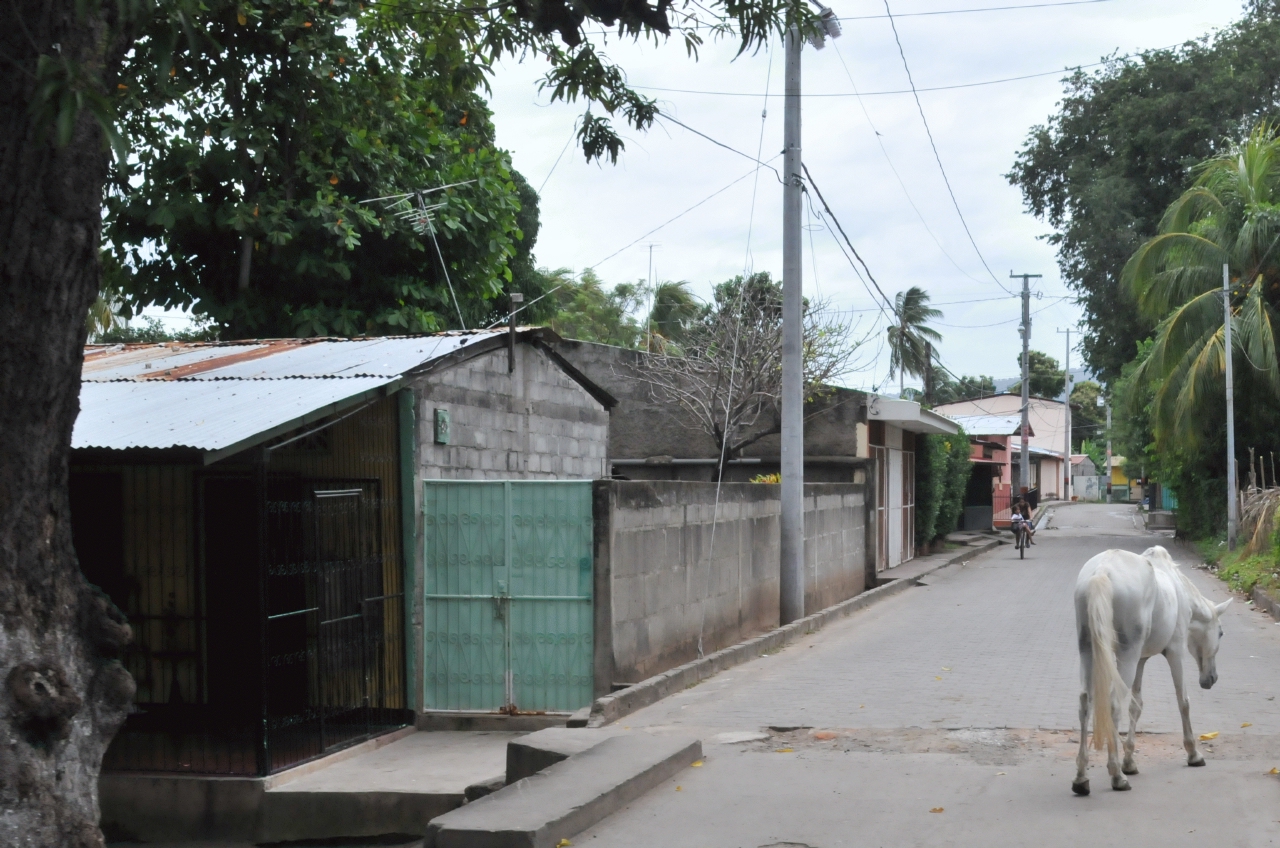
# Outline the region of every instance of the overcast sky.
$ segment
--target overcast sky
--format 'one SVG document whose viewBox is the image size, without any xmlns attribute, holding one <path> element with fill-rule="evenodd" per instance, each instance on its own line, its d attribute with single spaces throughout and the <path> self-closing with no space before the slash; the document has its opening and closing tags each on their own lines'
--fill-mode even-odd
<svg viewBox="0 0 1280 848">
<path fill-rule="evenodd" d="M 1063 359 L 1064 336 L 1054 331 L 1075 326 L 1080 316 L 1060 279 L 1052 249 L 1039 238 L 1048 228 L 1024 212 L 1019 192 L 1004 179 L 1029 130 L 1052 115 L 1061 94 L 1061 69 L 1098 62 L 1101 56 L 1175 45 L 1229 24 L 1242 14 L 1239 0 L 1100 0 L 1018 9 L 932 15 L 918 13 L 1039 2 L 1027 0 L 890 0 L 915 86 L 926 89 L 1038 74 L 1048 75 L 995 84 L 921 92 L 920 101 L 961 211 L 997 282 L 984 269 L 947 192 L 914 100 L 907 89 L 907 78 L 882 1 L 835 0 L 845 34 L 821 52 L 805 47 L 803 145 L 805 162 L 849 237 L 889 296 L 914 284 L 924 287 L 943 311 L 941 359 L 954 373 L 1011 376 L 1017 372 L 1019 306 L 1010 272 L 1044 274 L 1034 284 L 1032 346 Z M 541 192 L 542 226 L 535 252 L 542 267 L 594 268 L 609 283 L 648 278 L 651 241 L 657 280 L 688 280 L 703 298 L 713 285 L 747 269 L 781 272 L 781 188 L 774 175 L 727 151 L 673 124 L 661 124 L 645 134 L 627 131 L 627 149 L 616 165 L 587 164 L 572 146 L 557 164 L 583 104 L 551 104 L 536 90 L 541 65 L 510 62 L 495 74 L 492 100 L 499 144 L 512 152 L 515 167 Z M 659 100 L 662 112 L 737 149 L 770 161 L 782 149 L 781 49 L 734 59 L 735 44 L 708 45 L 697 62 L 687 60 L 678 44 L 639 46 L 610 39 L 607 52 L 626 67 L 631 82 Z M 862 332 L 875 331 L 874 354 L 885 334 L 874 302 L 839 250 L 829 229 L 813 218 L 805 237 L 805 290 L 860 318 Z M 846 379 L 850 386 L 886 388 L 887 351 L 880 350 L 867 369 Z M 703 200 L 702 204 L 666 226 L 661 225 Z"/>
</svg>

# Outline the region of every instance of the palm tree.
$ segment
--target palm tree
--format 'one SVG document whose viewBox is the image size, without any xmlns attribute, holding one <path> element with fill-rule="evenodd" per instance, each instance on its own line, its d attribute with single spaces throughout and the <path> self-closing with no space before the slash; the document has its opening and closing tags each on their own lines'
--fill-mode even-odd
<svg viewBox="0 0 1280 848">
<path fill-rule="evenodd" d="M 924 376 L 932 357 L 931 345 L 942 340 L 940 334 L 926 324 L 943 316 L 941 311 L 928 305 L 930 298 L 927 292 L 915 285 L 896 294 L 894 312 L 898 319 L 898 324 L 889 328 L 890 367 L 889 372 L 890 379 L 896 373 L 900 379 L 900 396 L 903 392 L 905 375 Z"/>
<path fill-rule="evenodd" d="M 654 289 L 652 304 L 648 319 L 649 332 L 651 336 L 658 337 L 650 340 L 659 342 L 659 346 L 665 342 L 673 342 L 678 345 L 685 339 L 691 327 L 706 311 L 704 306 L 689 289 L 690 284 L 686 281 L 674 282 L 669 281 L 658 284 Z"/>
<path fill-rule="evenodd" d="M 1154 387 L 1153 425 L 1158 445 L 1172 439 L 1187 446 L 1199 442 L 1198 413 L 1210 396 L 1221 396 L 1225 388 L 1224 311 L 1222 300 L 1223 266 L 1228 266 L 1233 349 L 1264 383 L 1280 394 L 1280 375 L 1276 351 L 1276 305 L 1280 298 L 1280 135 L 1276 124 L 1262 123 L 1243 141 L 1201 164 L 1194 185 L 1169 207 L 1161 221 L 1160 234 L 1140 247 L 1123 269 L 1122 283 L 1136 299 L 1142 313 L 1159 322 L 1150 355 L 1136 373 L 1138 380 Z"/>
</svg>

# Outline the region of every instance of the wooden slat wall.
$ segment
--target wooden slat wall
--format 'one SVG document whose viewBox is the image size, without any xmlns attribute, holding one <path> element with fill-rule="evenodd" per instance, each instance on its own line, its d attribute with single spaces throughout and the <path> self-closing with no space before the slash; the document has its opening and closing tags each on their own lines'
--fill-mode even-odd
<svg viewBox="0 0 1280 848">
<path fill-rule="evenodd" d="M 289 446 L 271 453 L 270 473 L 295 472 L 307 478 L 379 479 L 380 483 L 384 595 L 403 595 L 398 422 L 397 402 L 394 396 L 380 401 L 323 431 L 324 450 L 318 450 L 314 440 L 301 440 L 294 449 Z M 404 638 L 404 600 L 398 598 L 384 605 L 384 649 L 380 664 L 384 677 L 380 701 L 370 706 L 397 709 L 406 709 Z"/>
<path fill-rule="evenodd" d="M 137 684 L 137 703 L 194 703 L 204 700 L 199 677 L 199 599 L 195 563 L 191 468 L 176 466 L 128 466 L 121 468 L 124 505 L 124 571 L 130 590 L 126 613 L 134 629 L 134 648 L 126 659 Z"/>
</svg>

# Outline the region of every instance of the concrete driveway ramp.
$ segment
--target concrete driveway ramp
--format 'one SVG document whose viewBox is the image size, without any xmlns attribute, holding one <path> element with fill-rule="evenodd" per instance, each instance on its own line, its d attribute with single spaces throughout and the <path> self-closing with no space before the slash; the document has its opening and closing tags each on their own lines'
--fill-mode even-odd
<svg viewBox="0 0 1280 848">
<path fill-rule="evenodd" d="M 680 736 L 653 736 L 643 732 L 605 737 L 541 771 L 524 778 L 491 795 L 431 820 L 426 840 L 426 848 L 555 848 L 561 839 L 569 839 L 639 797 L 702 757 L 701 743 L 695 738 Z M 573 729 L 567 733 L 583 734 L 587 731 Z M 549 747 L 549 736 L 542 741 Z"/>
</svg>

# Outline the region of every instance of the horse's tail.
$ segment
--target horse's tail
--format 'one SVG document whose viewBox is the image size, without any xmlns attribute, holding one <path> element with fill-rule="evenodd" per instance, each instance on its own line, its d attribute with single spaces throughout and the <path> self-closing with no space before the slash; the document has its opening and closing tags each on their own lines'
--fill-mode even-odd
<svg viewBox="0 0 1280 848">
<path fill-rule="evenodd" d="M 1092 651 L 1092 664 L 1090 685 L 1094 710 L 1093 746 L 1101 751 L 1109 741 L 1115 738 L 1116 730 L 1112 712 L 1114 694 L 1127 694 L 1127 689 L 1118 669 L 1114 646 L 1115 636 L 1112 589 L 1111 581 L 1105 572 L 1098 571 L 1090 578 L 1087 589 L 1087 613 Z"/>
</svg>

